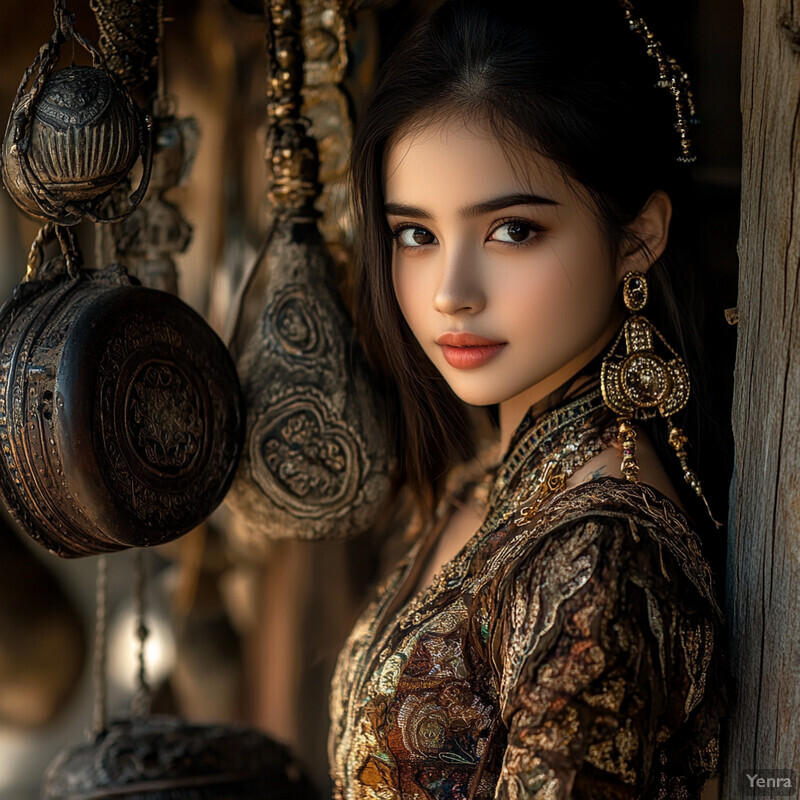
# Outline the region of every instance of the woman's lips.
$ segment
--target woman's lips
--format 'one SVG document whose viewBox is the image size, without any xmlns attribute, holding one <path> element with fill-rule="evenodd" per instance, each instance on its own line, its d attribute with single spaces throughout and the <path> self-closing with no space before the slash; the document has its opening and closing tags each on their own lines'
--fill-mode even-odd
<svg viewBox="0 0 800 800">
<path fill-rule="evenodd" d="M 489 339 L 471 334 L 463 333 L 445 333 L 437 338 L 437 344 L 441 347 L 444 358 L 450 366 L 460 369 L 472 369 L 483 365 L 500 353 L 507 343 Z"/>
</svg>

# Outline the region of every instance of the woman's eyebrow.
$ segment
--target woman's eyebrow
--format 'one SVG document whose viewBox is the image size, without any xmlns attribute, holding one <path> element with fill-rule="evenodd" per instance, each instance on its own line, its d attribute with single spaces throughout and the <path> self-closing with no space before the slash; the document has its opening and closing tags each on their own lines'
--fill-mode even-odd
<svg viewBox="0 0 800 800">
<path fill-rule="evenodd" d="M 462 217 L 468 218 L 477 217 L 513 206 L 528 205 L 543 205 L 556 206 L 560 205 L 556 200 L 535 194 L 516 193 L 497 197 L 483 202 L 461 208 L 459 212 Z"/>
<path fill-rule="evenodd" d="M 543 205 L 556 206 L 561 205 L 557 201 L 537 194 L 516 193 L 497 197 L 476 204 L 463 207 L 458 211 L 463 218 L 474 218 L 510 207 L 523 205 Z M 394 202 L 386 202 L 384 210 L 387 216 L 411 217 L 428 220 L 433 219 L 433 215 L 421 208 L 406 204 Z"/>
<path fill-rule="evenodd" d="M 393 202 L 387 202 L 384 207 L 384 211 L 387 216 L 399 216 L 414 217 L 424 219 L 432 219 L 432 215 L 428 212 L 420 208 L 405 204 Z"/>
</svg>

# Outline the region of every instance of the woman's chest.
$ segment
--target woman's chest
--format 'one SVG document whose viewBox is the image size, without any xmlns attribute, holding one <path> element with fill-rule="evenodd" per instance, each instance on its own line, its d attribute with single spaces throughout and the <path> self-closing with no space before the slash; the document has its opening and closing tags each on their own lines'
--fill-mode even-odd
<svg viewBox="0 0 800 800">
<path fill-rule="evenodd" d="M 496 582 L 516 557 L 521 541 L 508 534 L 508 529 L 476 530 L 479 517 L 474 510 L 464 506 L 460 512 L 453 513 L 434 536 L 418 544 L 387 582 L 357 622 L 340 656 L 334 679 L 334 688 L 343 706 L 349 706 L 350 718 L 368 698 L 380 696 L 382 705 L 387 706 L 404 693 L 439 691 L 444 683 L 465 682 L 481 693 L 491 695 L 497 689 L 488 645 L 492 623 L 496 616 L 494 593 Z M 449 695 L 442 694 L 443 702 L 449 702 Z"/>
<path fill-rule="evenodd" d="M 355 643 L 347 664 L 340 663 L 336 680 L 338 690 L 346 689 L 346 697 L 342 696 L 338 721 L 334 707 L 331 748 L 333 776 L 339 786 L 358 787 L 360 793 L 346 797 L 372 797 L 370 787 L 384 792 L 392 786 L 398 797 L 456 797 L 470 785 L 488 754 L 488 745 L 499 725 L 498 691 L 487 655 L 485 634 L 489 627 L 480 623 L 481 611 L 466 594 L 440 607 L 400 614 L 379 637 L 373 638 L 365 630 L 363 640 Z M 480 771 L 492 773 L 495 765 L 484 763 Z"/>
<path fill-rule="evenodd" d="M 460 505 L 449 515 L 441 529 L 433 536 L 430 546 L 419 555 L 417 569 L 410 579 L 407 595 L 412 597 L 425 591 L 448 564 L 455 559 L 476 535 L 485 518 L 486 508 L 477 502 L 470 501 Z"/>
</svg>

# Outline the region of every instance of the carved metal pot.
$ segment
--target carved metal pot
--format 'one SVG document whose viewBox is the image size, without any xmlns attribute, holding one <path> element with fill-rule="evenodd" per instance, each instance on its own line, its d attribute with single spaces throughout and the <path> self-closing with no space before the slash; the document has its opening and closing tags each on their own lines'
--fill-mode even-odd
<svg viewBox="0 0 800 800">
<path fill-rule="evenodd" d="M 3 143 L 2 158 L 2 177 L 4 185 L 20 208 L 32 216 L 68 225 L 78 222 L 83 215 L 98 219 L 99 207 L 95 201 L 127 177 L 141 153 L 144 163 L 142 183 L 130 201 L 136 206 L 146 188 L 150 159 L 149 135 L 143 115 L 115 79 L 103 69 L 86 66 L 72 66 L 50 73 L 39 91 L 24 94 L 12 110 Z"/>
<path fill-rule="evenodd" d="M 317 795 L 287 748 L 259 732 L 240 726 L 195 725 L 171 717 L 153 717 L 139 720 L 122 720 L 113 723 L 91 743 L 70 748 L 62 752 L 50 766 L 45 775 L 41 794 L 42 800 L 100 800 L 125 797 L 134 800 L 297 800 L 316 800 Z"/>
<path fill-rule="evenodd" d="M 58 556 L 74 557 L 162 543 L 177 537 L 199 524 L 221 501 L 233 477 L 241 448 L 243 432 L 242 400 L 235 368 L 223 343 L 197 313 L 173 295 L 135 285 L 123 269 L 113 265 L 100 272 L 77 272 L 75 277 L 60 275 L 21 283 L 0 311 L 0 491 L 8 508 L 29 535 Z"/>
</svg>

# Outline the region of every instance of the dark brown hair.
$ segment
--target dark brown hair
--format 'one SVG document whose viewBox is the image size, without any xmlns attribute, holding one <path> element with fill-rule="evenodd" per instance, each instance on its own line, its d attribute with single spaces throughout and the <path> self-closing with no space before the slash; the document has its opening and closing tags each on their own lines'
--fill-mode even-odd
<svg viewBox="0 0 800 800">
<path fill-rule="evenodd" d="M 352 167 L 352 196 L 360 249 L 360 267 L 356 284 L 356 320 L 367 354 L 386 379 L 401 459 L 398 479 L 431 499 L 450 465 L 470 455 L 472 444 L 468 412 L 423 352 L 405 322 L 394 295 L 391 274 L 392 242 L 384 211 L 384 156 L 392 142 L 418 125 L 457 116 L 486 123 L 513 158 L 532 151 L 556 162 L 565 177 L 587 188 L 613 253 L 630 237 L 626 226 L 635 218 L 653 191 L 663 189 L 672 197 L 674 210 L 669 246 L 649 271 L 652 297 L 647 314 L 693 367 L 696 324 L 692 320 L 689 299 L 676 296 L 675 287 L 691 288 L 686 263 L 674 256 L 680 236 L 683 177 L 674 107 L 669 92 L 657 86 L 658 69 L 640 37 L 629 29 L 618 0 L 575 0 L 557 3 L 508 0 L 448 0 L 398 44 L 386 63 L 354 140 Z"/>
</svg>

